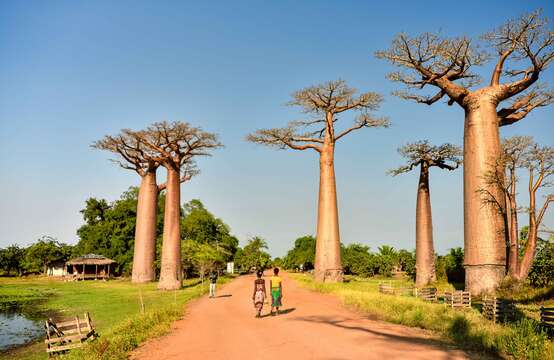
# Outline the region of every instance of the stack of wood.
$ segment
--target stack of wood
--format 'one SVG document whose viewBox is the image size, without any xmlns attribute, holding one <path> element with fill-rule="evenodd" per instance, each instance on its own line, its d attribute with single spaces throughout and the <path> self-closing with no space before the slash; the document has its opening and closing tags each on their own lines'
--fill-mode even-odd
<svg viewBox="0 0 554 360">
<path fill-rule="evenodd" d="M 419 290 L 415 289 L 415 296 L 420 298 L 424 300 L 425 301 L 432 302 L 436 302 L 437 300 L 437 289 L 433 287 L 426 287 L 428 288 L 423 288 Z"/>
<path fill-rule="evenodd" d="M 89 314 L 88 312 L 84 314 L 84 319 L 81 319 L 77 316 L 72 320 L 56 323 L 51 319 L 45 321 L 46 338 L 45 342 L 46 346 L 46 351 L 50 356 L 58 352 L 63 352 L 72 349 L 81 347 L 85 341 L 89 339 L 92 340 L 98 336 L 93 327 Z"/>
<path fill-rule="evenodd" d="M 485 297 L 483 301 L 483 305 L 482 312 L 484 317 L 494 322 L 505 322 L 509 321 L 514 320 L 515 316 L 515 307 L 513 303 L 509 301 L 496 298 L 497 297 Z"/>
<path fill-rule="evenodd" d="M 455 308 L 471 308 L 471 295 L 469 291 L 457 290 L 459 291 L 447 292 L 444 293 L 444 303 L 448 306 Z"/>
</svg>

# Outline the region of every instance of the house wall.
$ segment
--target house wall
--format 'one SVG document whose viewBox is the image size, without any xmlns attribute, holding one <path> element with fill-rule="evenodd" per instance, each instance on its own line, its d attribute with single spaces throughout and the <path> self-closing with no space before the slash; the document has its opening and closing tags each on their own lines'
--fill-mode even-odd
<svg viewBox="0 0 554 360">
<path fill-rule="evenodd" d="M 64 267 L 48 267 L 48 271 L 47 272 L 48 276 L 64 276 L 65 274 Z"/>
</svg>

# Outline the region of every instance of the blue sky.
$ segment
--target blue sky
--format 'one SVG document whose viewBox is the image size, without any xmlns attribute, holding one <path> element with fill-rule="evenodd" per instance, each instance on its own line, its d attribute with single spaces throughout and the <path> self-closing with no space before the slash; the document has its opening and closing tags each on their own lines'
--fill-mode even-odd
<svg viewBox="0 0 554 360">
<path fill-rule="evenodd" d="M 15 243 L 26 245 L 47 234 L 69 243 L 77 242 L 76 230 L 82 223 L 81 210 L 88 196 L 114 200 L 130 186 L 138 184 L 139 177 L 108 162 L 109 154 L 90 149 L 89 145 L 95 140 L 124 128 L 140 128 L 158 120 L 183 120 L 219 134 L 226 147 L 199 162 L 202 174 L 182 188 L 183 202 L 199 197 L 215 215 L 226 221 L 243 243 L 248 236 L 259 235 L 267 238 L 272 255 L 283 255 L 297 236 L 315 233 L 318 174 L 318 161 L 314 152 L 277 151 L 244 142 L 245 134 L 260 128 L 281 126 L 302 116 L 298 110 L 285 105 L 294 90 L 338 78 L 363 91 L 377 91 L 386 97 L 379 114 L 391 117 L 391 129 L 363 129 L 337 145 L 336 162 L 342 242 L 361 242 L 375 249 L 382 244 L 414 249 L 416 172 L 394 178 L 387 176 L 385 171 L 402 163 L 395 149 L 406 142 L 427 139 L 434 143 L 462 143 L 463 109 L 441 103 L 430 107 L 406 102 L 389 95 L 397 87 L 384 78 L 393 67 L 373 56 L 374 51 L 387 48 L 394 35 L 401 31 L 412 33 L 441 30 L 441 34 L 477 36 L 522 13 L 542 7 L 546 15 L 554 18 L 554 4 L 546 1 L 466 1 L 463 7 L 443 1 L 417 2 L 325 1 L 212 1 L 208 2 L 80 1 L 4 1 L 0 3 L 0 247 Z M 462 191 L 461 172 L 431 171 L 431 190 L 436 249 L 440 252 L 463 244 Z M 533 112 L 526 120 L 502 130 L 502 136 L 533 135 L 538 143 L 554 146 L 554 107 Z M 554 85 L 554 69 L 550 69 L 541 78 Z M 544 223 L 554 228 L 553 210 Z"/>
</svg>

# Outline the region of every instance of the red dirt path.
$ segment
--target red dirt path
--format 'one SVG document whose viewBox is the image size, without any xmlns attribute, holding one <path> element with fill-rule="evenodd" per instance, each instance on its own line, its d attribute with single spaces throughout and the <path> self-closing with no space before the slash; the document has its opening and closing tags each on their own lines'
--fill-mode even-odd
<svg viewBox="0 0 554 360">
<path fill-rule="evenodd" d="M 470 358 L 462 351 L 451 348 L 422 330 L 372 320 L 361 314 L 345 309 L 334 296 L 311 292 L 296 285 L 294 281 L 284 275 L 283 301 L 285 313 L 275 317 L 267 316 L 257 320 L 251 300 L 254 276 L 242 276 L 218 290 L 218 298 L 210 299 L 206 296 L 190 304 L 183 319 L 176 322 L 170 334 L 146 343 L 132 354 L 131 359 L 266 359 L 290 360 L 295 359 L 378 359 L 382 360 L 401 359 L 449 360 Z M 270 311 L 266 304 L 264 314 Z"/>
</svg>

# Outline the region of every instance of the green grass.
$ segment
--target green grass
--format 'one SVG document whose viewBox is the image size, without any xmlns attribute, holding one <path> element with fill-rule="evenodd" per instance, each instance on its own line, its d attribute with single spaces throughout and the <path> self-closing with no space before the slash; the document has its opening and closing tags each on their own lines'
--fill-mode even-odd
<svg viewBox="0 0 554 360">
<path fill-rule="evenodd" d="M 554 359 L 554 346 L 552 342 L 547 340 L 545 335 L 535 331 L 535 321 L 529 320 L 510 326 L 496 325 L 483 318 L 476 309 L 454 310 L 439 304 L 427 303 L 414 297 L 404 296 L 385 295 L 378 292 L 378 282 L 386 280 L 350 278 L 348 282 L 332 284 L 323 284 L 315 283 L 310 275 L 292 274 L 293 278 L 303 286 L 312 290 L 324 293 L 328 293 L 338 296 L 345 305 L 370 315 L 374 318 L 394 323 L 431 330 L 435 332 L 440 336 L 462 348 L 487 354 L 507 356 L 518 359 Z M 395 288 L 413 284 L 405 280 L 390 280 Z M 449 289 L 448 284 L 437 284 L 439 289 Z"/>
<path fill-rule="evenodd" d="M 185 280 L 183 289 L 176 291 L 158 291 L 155 283 L 135 285 L 126 280 L 66 282 L 37 277 L 35 278 L 0 278 L 0 305 L 15 302 L 26 304 L 32 303 L 35 311 L 43 314 L 47 313 L 57 319 L 71 318 L 77 315 L 81 316 L 87 310 L 90 314 L 94 325 L 100 335 L 100 339 L 80 351 L 73 351 L 69 357 L 83 359 L 124 359 L 129 351 L 148 338 L 165 333 L 169 328 L 171 323 L 180 317 L 187 302 L 205 293 L 209 287 L 206 281 L 202 287 L 197 279 Z M 33 360 L 47 358 L 43 342 L 40 341 L 0 356 L 7 356 L 12 359 Z M 141 292 L 145 307 L 145 313 L 141 314 L 139 296 Z M 221 283 L 227 282 L 230 278 L 220 278 Z"/>
</svg>

